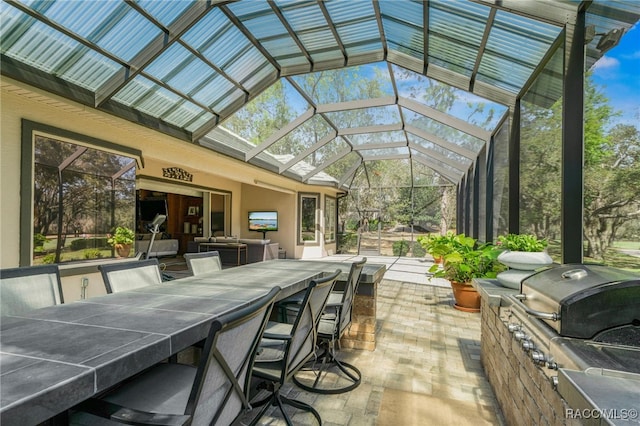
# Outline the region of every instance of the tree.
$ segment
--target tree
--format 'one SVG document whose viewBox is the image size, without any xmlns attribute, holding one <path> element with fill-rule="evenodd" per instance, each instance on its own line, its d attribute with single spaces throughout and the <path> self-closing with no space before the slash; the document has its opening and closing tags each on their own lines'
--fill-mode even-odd
<svg viewBox="0 0 640 426">
<path fill-rule="evenodd" d="M 585 82 L 584 141 L 584 236 L 587 243 L 586 256 L 602 259 L 606 250 L 613 242 L 624 225 L 638 218 L 640 214 L 640 162 L 638 129 L 628 125 L 617 125 L 608 131 L 611 121 L 617 114 L 611 107 L 606 97 L 587 75 Z M 523 102 L 523 112 L 521 120 L 521 231 L 534 233 L 539 237 L 555 239 L 560 230 L 562 107 L 562 99 L 547 109 Z"/>
<path fill-rule="evenodd" d="M 637 220 L 640 216 L 640 130 L 630 125 L 619 124 L 612 129 L 607 136 L 592 142 L 585 150 L 585 213 L 584 232 L 587 243 L 586 256 L 602 259 L 607 248 L 611 246 L 622 226 L 626 223 Z"/>
</svg>

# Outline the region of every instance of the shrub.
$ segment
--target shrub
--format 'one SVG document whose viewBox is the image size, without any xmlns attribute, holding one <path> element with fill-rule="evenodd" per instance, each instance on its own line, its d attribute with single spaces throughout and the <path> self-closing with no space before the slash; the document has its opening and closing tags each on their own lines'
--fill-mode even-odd
<svg viewBox="0 0 640 426">
<path fill-rule="evenodd" d="M 357 234 L 348 232 L 346 233 L 338 233 L 338 248 L 340 251 L 347 252 L 350 250 L 355 248 L 357 243 Z"/>
<path fill-rule="evenodd" d="M 345 230 L 350 231 L 357 231 L 358 227 L 358 220 L 356 219 L 350 218 L 346 220 L 345 225 Z"/>
<path fill-rule="evenodd" d="M 395 241 L 392 246 L 393 255 L 396 256 L 406 256 L 409 250 L 409 242 L 405 240 L 398 240 L 400 241 Z"/>
<path fill-rule="evenodd" d="M 413 257 L 424 257 L 426 253 L 426 251 L 423 246 L 419 243 L 418 242 L 414 242 L 412 247 L 412 251 Z"/>
<path fill-rule="evenodd" d="M 107 237 L 97 237 L 93 238 L 76 239 L 70 242 L 70 250 L 75 251 L 99 247 L 107 247 Z"/>
<path fill-rule="evenodd" d="M 43 246 L 47 239 L 46 236 L 40 233 L 36 233 L 38 234 L 34 234 L 33 238 L 34 248 L 38 248 Z"/>
<path fill-rule="evenodd" d="M 45 264 L 51 264 L 55 263 L 55 259 L 56 257 L 55 253 L 49 253 L 42 258 L 42 263 Z"/>
<path fill-rule="evenodd" d="M 84 252 L 84 258 L 87 259 L 97 259 L 102 257 L 102 254 L 100 249 L 94 248 L 90 248 L 92 249 L 86 249 Z"/>
</svg>

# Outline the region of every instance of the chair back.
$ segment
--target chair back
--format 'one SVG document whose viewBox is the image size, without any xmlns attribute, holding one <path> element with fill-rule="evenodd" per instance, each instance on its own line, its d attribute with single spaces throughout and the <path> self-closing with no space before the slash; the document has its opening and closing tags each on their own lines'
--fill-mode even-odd
<svg viewBox="0 0 640 426">
<path fill-rule="evenodd" d="M 224 315 L 212 323 L 203 351 L 185 413 L 193 416 L 193 424 L 229 425 L 246 409 L 250 409 L 249 400 L 250 381 L 257 348 L 271 313 L 276 296 L 280 291 L 280 287 L 274 287 L 267 295 L 239 310 Z"/>
<path fill-rule="evenodd" d="M 357 292 L 358 285 L 361 274 L 367 259 L 366 257 L 359 261 L 355 262 L 352 264 L 343 294 L 342 302 L 339 311 L 339 315 L 338 326 L 336 331 L 340 337 L 352 321 L 353 307 L 354 299 Z"/>
<path fill-rule="evenodd" d="M 188 269 L 194 276 L 222 270 L 222 265 L 218 251 L 207 251 L 209 252 L 193 253 L 185 253 L 184 258 L 186 261 Z"/>
<path fill-rule="evenodd" d="M 317 330 L 320 319 L 326 305 L 329 296 L 341 271 L 338 269 L 333 273 L 312 281 L 308 287 L 295 320 L 292 326 L 292 338 L 285 355 L 286 363 L 284 369 L 283 382 L 296 372 L 315 353 L 315 349 L 317 338 Z"/>
<path fill-rule="evenodd" d="M 63 303 L 63 296 L 58 266 L 54 265 L 37 266 L 13 268 L 0 270 L 0 315 L 19 315 L 40 308 Z"/>
<path fill-rule="evenodd" d="M 157 258 L 143 260 L 102 265 L 97 267 L 101 272 L 106 289 L 108 294 L 131 290 L 151 285 L 162 284 L 162 279 Z"/>
</svg>

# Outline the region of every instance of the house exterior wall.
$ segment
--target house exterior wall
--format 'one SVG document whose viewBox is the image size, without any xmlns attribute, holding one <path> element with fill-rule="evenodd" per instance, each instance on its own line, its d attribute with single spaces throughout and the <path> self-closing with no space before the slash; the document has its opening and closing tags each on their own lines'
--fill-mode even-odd
<svg viewBox="0 0 640 426">
<path fill-rule="evenodd" d="M 266 181 L 294 191 L 310 192 L 310 186 L 298 183 L 245 163 L 214 152 L 206 148 L 180 140 L 142 126 L 70 101 L 3 76 L 0 80 L 1 93 L 0 142 L 0 268 L 19 266 L 20 229 L 21 123 L 25 119 L 139 150 L 142 154 L 143 167 L 137 170 L 137 176 L 156 180 L 164 179 L 172 185 L 182 185 L 181 181 L 171 181 L 162 177 L 162 169 L 168 167 L 179 167 L 194 175 L 190 185 L 204 191 L 208 189 L 226 191 L 232 193 L 232 234 L 249 238 L 258 237 L 247 229 L 247 211 L 254 209 L 276 208 L 281 214 L 281 230 L 267 236 L 287 250 L 288 257 L 294 257 L 296 242 L 296 208 L 297 196 L 256 187 L 255 180 Z M 337 190 L 313 186 L 311 190 L 335 196 Z M 335 253 L 335 244 L 330 249 Z M 322 246 L 320 252 L 326 252 Z"/>
</svg>

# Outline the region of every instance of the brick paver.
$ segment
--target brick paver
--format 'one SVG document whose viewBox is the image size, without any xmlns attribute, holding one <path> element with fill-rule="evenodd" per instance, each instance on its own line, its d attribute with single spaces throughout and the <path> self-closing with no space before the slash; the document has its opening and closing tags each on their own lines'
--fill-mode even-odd
<svg viewBox="0 0 640 426">
<path fill-rule="evenodd" d="M 324 425 L 333 426 L 375 425 L 380 412 L 383 393 L 386 388 L 469 402 L 492 408 L 496 413 L 499 423 L 503 423 L 494 394 L 485 376 L 480 360 L 480 314 L 466 313 L 453 309 L 453 296 L 450 288 L 419 283 L 385 280 L 378 286 L 377 311 L 377 348 L 373 351 L 342 349 L 339 354 L 340 358 L 358 367 L 362 372 L 362 384 L 351 392 L 338 395 L 319 395 L 306 392 L 288 383 L 283 390 L 284 395 L 294 396 L 312 404 L 322 416 Z M 300 425 L 315 424 L 313 416 L 292 410 L 293 421 Z M 259 425 L 280 425 L 285 424 L 278 411 L 273 409 L 269 413 L 275 417 L 264 417 Z"/>
</svg>

